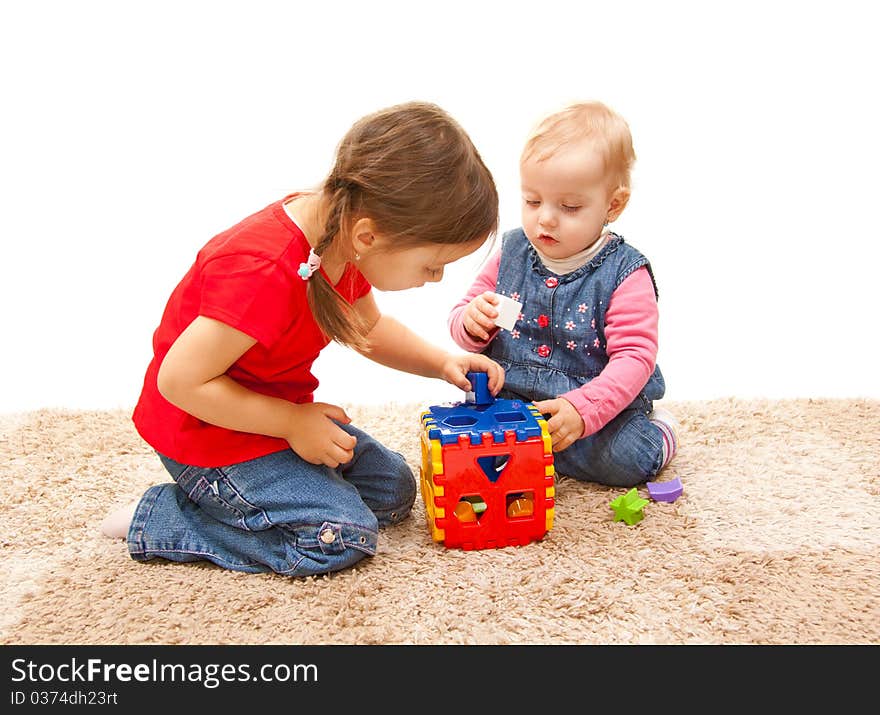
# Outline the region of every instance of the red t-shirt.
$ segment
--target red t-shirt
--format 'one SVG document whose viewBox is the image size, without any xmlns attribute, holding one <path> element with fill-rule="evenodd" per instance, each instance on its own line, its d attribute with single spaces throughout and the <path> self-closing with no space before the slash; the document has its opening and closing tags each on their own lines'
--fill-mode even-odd
<svg viewBox="0 0 880 715">
<path fill-rule="evenodd" d="M 311 365 L 328 342 L 309 311 L 306 295 L 306 283 L 297 273 L 300 264 L 306 261 L 310 247 L 304 234 L 285 212 L 281 199 L 210 240 L 197 255 L 196 261 L 174 290 L 153 337 L 154 356 L 147 369 L 143 389 L 133 413 L 133 421 L 140 435 L 157 451 L 181 463 L 204 467 L 222 466 L 251 459 L 290 447 L 284 439 L 231 430 L 204 422 L 169 403 L 157 390 L 157 372 L 168 350 L 184 329 L 199 315 L 215 319 L 237 329 L 258 341 L 231 366 L 226 374 L 253 391 L 299 403 L 312 402 L 318 381 L 311 372 Z M 350 265 L 334 288 L 350 303 L 367 294 L 372 287 L 354 267 Z"/>
</svg>

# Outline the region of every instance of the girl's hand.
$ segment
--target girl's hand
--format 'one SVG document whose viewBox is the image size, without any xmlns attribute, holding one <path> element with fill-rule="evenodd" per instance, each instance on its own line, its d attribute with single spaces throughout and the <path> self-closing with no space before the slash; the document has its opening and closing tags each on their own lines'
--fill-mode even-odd
<svg viewBox="0 0 880 715">
<path fill-rule="evenodd" d="M 441 372 L 443 379 L 467 392 L 473 388 L 467 379 L 466 372 L 484 372 L 488 374 L 488 388 L 493 396 L 497 395 L 504 383 L 504 370 L 499 364 L 484 355 L 467 353 L 459 355 L 451 355 L 444 361 Z"/>
<path fill-rule="evenodd" d="M 497 327 L 494 322 L 500 313 L 495 307 L 499 302 L 497 295 L 491 291 L 486 291 L 471 300 L 465 309 L 462 323 L 467 333 L 475 339 L 485 341 L 490 341 L 490 335 Z"/>
<path fill-rule="evenodd" d="M 336 423 L 349 424 L 351 420 L 342 408 L 328 403 L 316 402 L 293 405 L 290 433 L 285 437 L 292 449 L 304 460 L 313 464 L 322 464 L 334 468 L 351 460 L 354 455 L 353 451 L 357 441 L 356 437 L 342 430 Z"/>
<path fill-rule="evenodd" d="M 542 414 L 549 414 L 550 417 L 547 422 L 549 434 L 551 438 L 553 451 L 558 452 L 564 450 L 583 435 L 584 427 L 583 419 L 571 403 L 563 398 L 556 398 L 533 403 Z"/>
</svg>

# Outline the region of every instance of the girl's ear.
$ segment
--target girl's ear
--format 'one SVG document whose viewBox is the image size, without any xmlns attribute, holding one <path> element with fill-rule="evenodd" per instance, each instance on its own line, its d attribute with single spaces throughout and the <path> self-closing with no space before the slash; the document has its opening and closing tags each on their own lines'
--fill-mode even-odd
<svg viewBox="0 0 880 715">
<path fill-rule="evenodd" d="M 351 236 L 352 248 L 354 255 L 361 256 L 366 254 L 373 248 L 376 243 L 376 230 L 374 222 L 368 218 L 360 218 L 355 221 L 351 230 Z"/>
<path fill-rule="evenodd" d="M 617 219 L 623 211 L 627 204 L 630 197 L 630 188 L 620 187 L 615 190 L 610 199 L 607 214 L 607 222 L 611 222 Z"/>
</svg>

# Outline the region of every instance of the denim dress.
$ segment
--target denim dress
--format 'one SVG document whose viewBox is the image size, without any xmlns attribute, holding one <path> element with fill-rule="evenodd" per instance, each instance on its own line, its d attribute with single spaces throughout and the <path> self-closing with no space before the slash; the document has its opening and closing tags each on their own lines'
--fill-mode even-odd
<svg viewBox="0 0 880 715">
<path fill-rule="evenodd" d="M 658 293 L 647 257 L 625 242 L 622 236 L 612 233 L 600 251 L 585 265 L 568 274 L 558 275 L 546 268 L 521 228 L 503 234 L 502 251 L 495 292 L 523 303 L 522 312 L 512 331 L 500 330 L 484 352 L 505 368 L 505 384 L 501 397 L 537 401 L 555 398 L 584 385 L 599 375 L 608 363 L 605 334 L 605 317 L 612 293 L 632 272 L 645 265 Z M 653 401 L 663 396 L 666 386 L 658 365 L 631 404 L 599 431 L 577 441 L 555 456 L 556 469 L 560 475 L 615 486 L 632 486 L 655 478 L 662 461 L 662 432 L 646 417 L 653 410 Z"/>
</svg>

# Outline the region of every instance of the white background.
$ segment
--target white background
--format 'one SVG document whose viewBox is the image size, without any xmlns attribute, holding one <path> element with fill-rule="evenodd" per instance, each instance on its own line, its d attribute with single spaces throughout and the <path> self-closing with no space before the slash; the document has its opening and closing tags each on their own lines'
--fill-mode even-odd
<svg viewBox="0 0 880 715">
<path fill-rule="evenodd" d="M 150 356 L 150 340 L 168 295 L 208 238 L 283 195 L 318 183 L 329 168 L 335 145 L 354 120 L 375 109 L 410 99 L 434 100 L 458 119 L 474 140 L 499 185 L 503 229 L 519 225 L 517 160 L 523 138 L 538 117 L 574 99 L 601 98 L 629 119 L 638 155 L 632 201 L 615 228 L 651 259 L 661 291 L 660 363 L 675 401 L 719 397 L 880 397 L 878 371 L 878 112 L 876 27 L 865 2 L 736 2 L 724 7 L 696 2 L 321 2 L 44 2 L 33 0 L 0 4 L 0 197 L 2 344 L 0 351 L 0 412 L 50 407 L 101 408 L 133 406 Z M 314 367 L 321 382 L 317 398 L 333 402 L 435 402 L 460 396 L 452 386 L 387 370 L 332 344 Z M 444 328 L 448 310 L 467 288 L 486 251 L 451 266 L 442 284 L 397 294 L 378 293 L 379 305 L 440 346 L 454 348 Z"/>
</svg>

